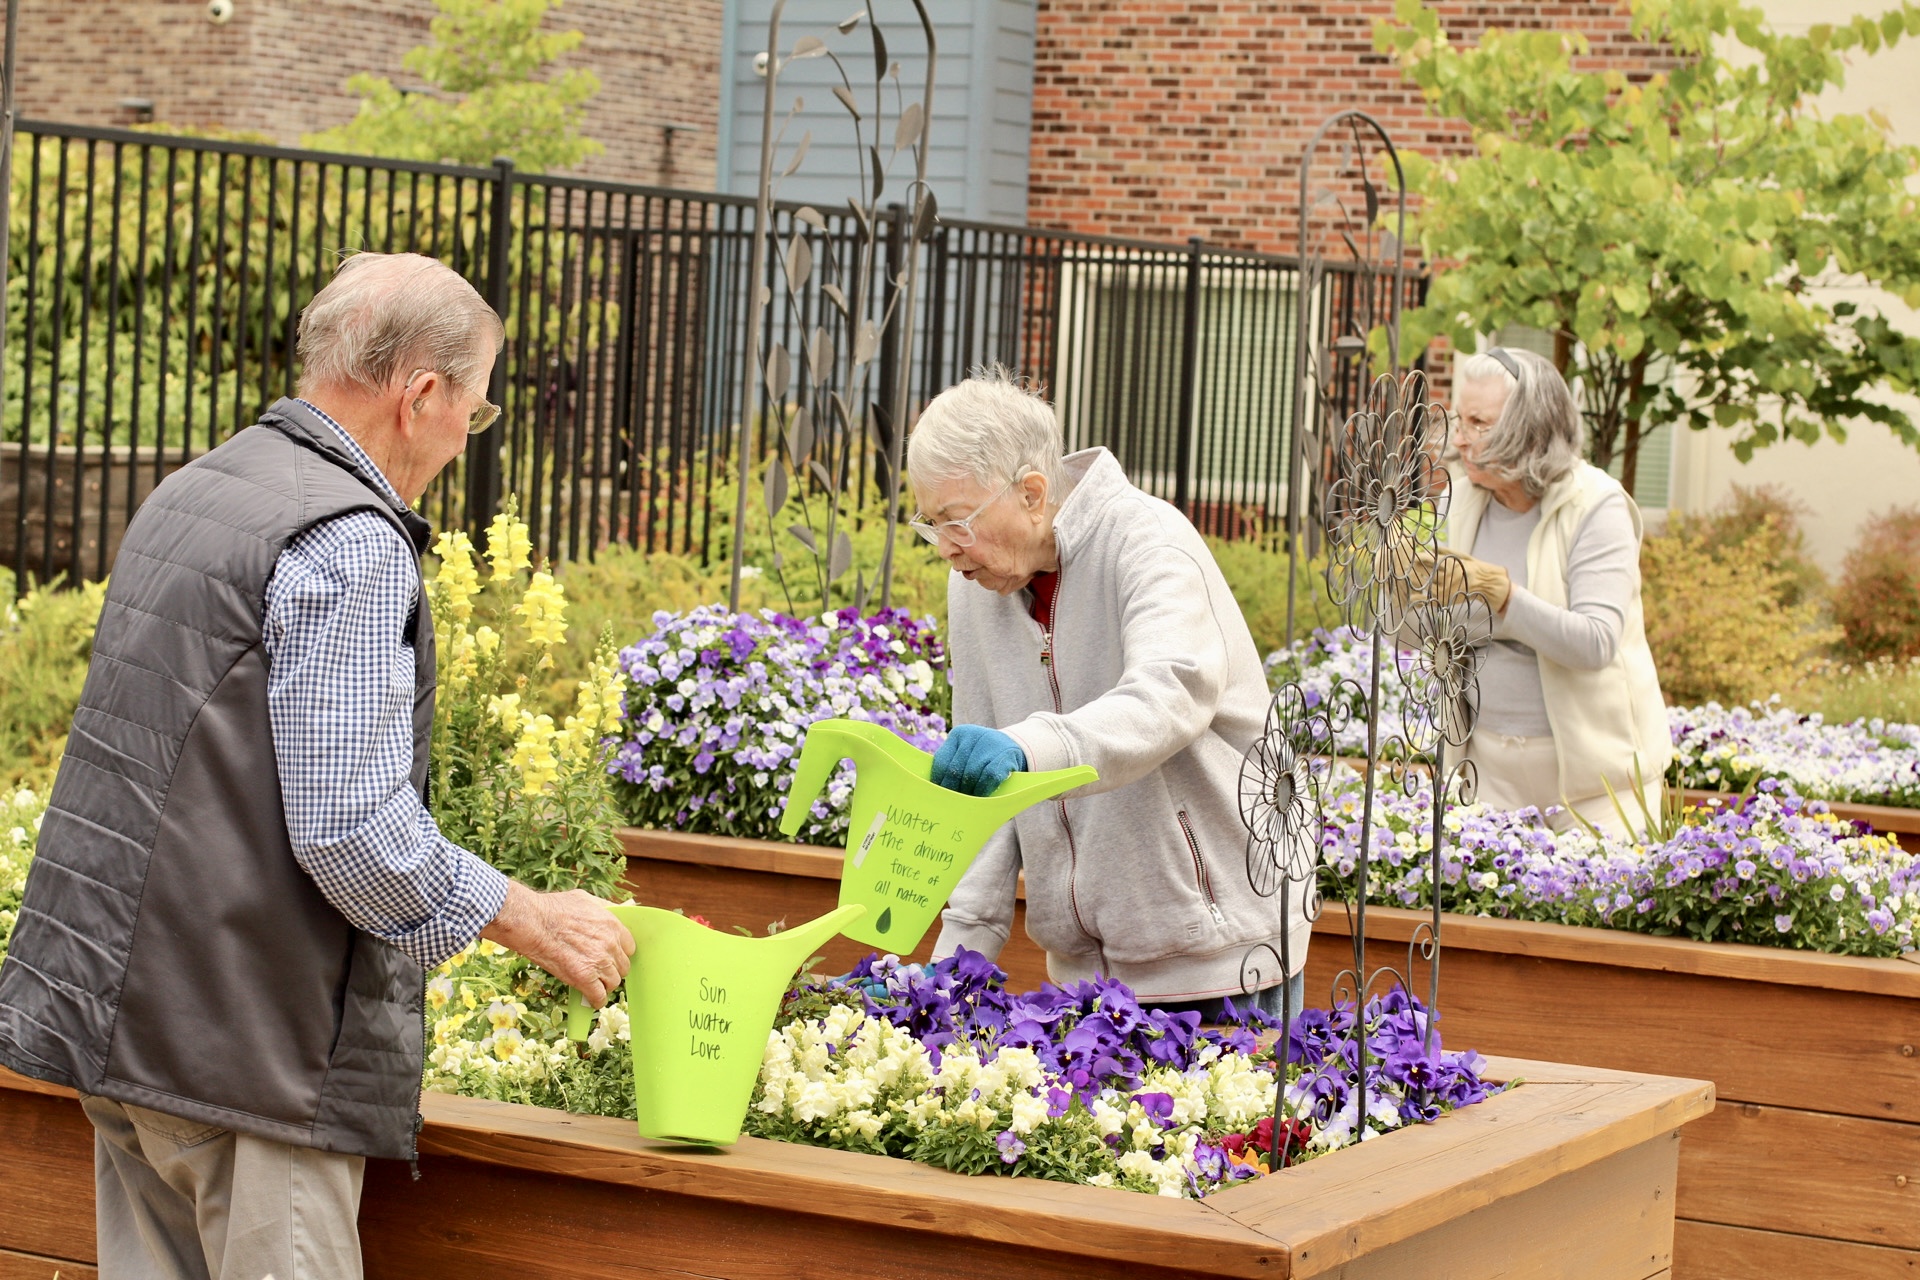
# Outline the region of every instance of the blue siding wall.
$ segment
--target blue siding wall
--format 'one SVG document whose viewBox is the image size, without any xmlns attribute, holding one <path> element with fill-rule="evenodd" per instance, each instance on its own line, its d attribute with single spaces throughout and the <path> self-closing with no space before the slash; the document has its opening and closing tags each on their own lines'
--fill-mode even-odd
<svg viewBox="0 0 1920 1280">
<path fill-rule="evenodd" d="M 1035 30 L 1034 0 L 927 0 L 936 35 L 938 60 L 928 168 L 930 184 L 944 216 L 1025 223 Z M 827 58 L 794 61 L 781 73 L 775 129 L 799 96 L 806 104 L 788 128 L 776 174 L 802 132 L 812 132 L 812 145 L 799 171 L 779 183 L 778 196 L 842 207 L 858 185 L 853 125 L 830 91 L 839 78 Z M 772 0 L 728 0 L 724 33 L 718 168 L 722 191 L 751 195 L 758 182 L 765 83 L 754 70 L 755 55 L 764 49 Z M 871 101 L 874 66 L 871 37 L 864 23 L 850 35 L 840 35 L 835 25 L 860 8 L 860 0 L 788 0 L 781 19 L 783 53 L 803 36 L 818 36 L 846 64 L 863 112 Z M 919 98 L 925 77 L 924 38 L 913 5 L 905 0 L 875 0 L 873 8 L 888 42 L 890 59 L 900 62 L 902 95 L 909 101 Z M 905 201 L 912 159 L 904 153 L 889 168 L 884 202 Z M 881 159 L 888 158 L 898 108 L 889 85 Z"/>
</svg>

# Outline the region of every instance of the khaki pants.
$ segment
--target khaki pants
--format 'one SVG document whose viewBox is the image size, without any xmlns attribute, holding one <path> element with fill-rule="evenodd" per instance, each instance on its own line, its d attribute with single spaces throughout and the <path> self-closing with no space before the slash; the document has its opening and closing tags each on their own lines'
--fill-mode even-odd
<svg viewBox="0 0 1920 1280">
<path fill-rule="evenodd" d="M 293 1146 L 84 1094 L 81 1103 L 96 1131 L 96 1215 L 100 1280 L 359 1280 L 363 1272 L 356 1224 L 365 1158 Z"/>
<path fill-rule="evenodd" d="M 1464 755 L 1477 765 L 1478 800 L 1494 809 L 1515 810 L 1532 806 L 1544 813 L 1549 806 L 1560 806 L 1562 811 L 1547 817 L 1548 825 L 1559 831 L 1578 825 L 1573 812 L 1607 834 L 1631 839 L 1644 834 L 1647 814 L 1659 817 L 1663 787 L 1660 777 L 1649 780 L 1640 801 L 1636 801 L 1630 784 L 1616 789 L 1617 802 L 1606 794 L 1567 800 L 1560 795 L 1558 761 L 1552 736 L 1511 736 L 1479 730 L 1467 744 Z"/>
</svg>

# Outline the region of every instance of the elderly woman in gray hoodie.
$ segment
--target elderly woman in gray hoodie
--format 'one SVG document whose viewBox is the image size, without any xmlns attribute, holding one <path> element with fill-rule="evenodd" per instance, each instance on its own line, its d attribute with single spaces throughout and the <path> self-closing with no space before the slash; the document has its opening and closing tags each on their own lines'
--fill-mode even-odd
<svg viewBox="0 0 1920 1280">
<path fill-rule="evenodd" d="M 998 368 L 947 389 L 925 409 L 909 442 L 908 469 L 920 510 L 912 525 L 949 562 L 949 655 L 956 727 L 934 761 L 934 781 L 953 789 L 986 795 L 1014 771 L 1092 765 L 1100 781 L 1024 813 L 990 839 L 950 899 L 935 955 L 965 947 L 995 958 L 1010 936 L 1018 875 L 1026 872 L 1027 932 L 1046 952 L 1050 977 L 1064 983 L 1104 975 L 1130 985 L 1142 1002 L 1218 1016 L 1225 997 L 1280 1011 L 1282 934 L 1290 932 L 1295 968 L 1304 963 L 1309 927 L 1298 907 L 1283 921 L 1279 898 L 1255 894 L 1245 871 L 1246 830 L 1238 814 L 1238 781 L 1244 753 L 1262 730 L 1269 695 L 1259 654 L 1236 602 L 1199 534 L 1175 508 L 1132 485 L 1110 452 L 1099 447 L 1063 457 L 1061 432 L 1051 406 Z M 1292 1009 L 1301 1008 L 1298 972 L 1294 973 Z"/>
</svg>

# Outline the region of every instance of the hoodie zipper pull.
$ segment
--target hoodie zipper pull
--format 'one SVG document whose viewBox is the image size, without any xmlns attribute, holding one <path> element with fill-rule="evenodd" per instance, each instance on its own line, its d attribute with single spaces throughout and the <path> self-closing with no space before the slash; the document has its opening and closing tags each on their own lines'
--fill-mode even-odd
<svg viewBox="0 0 1920 1280">
<path fill-rule="evenodd" d="M 1042 645 L 1040 653 L 1040 663 L 1044 666 L 1051 666 L 1053 654 L 1053 634 L 1051 628 L 1043 627 L 1042 636 Z"/>
</svg>

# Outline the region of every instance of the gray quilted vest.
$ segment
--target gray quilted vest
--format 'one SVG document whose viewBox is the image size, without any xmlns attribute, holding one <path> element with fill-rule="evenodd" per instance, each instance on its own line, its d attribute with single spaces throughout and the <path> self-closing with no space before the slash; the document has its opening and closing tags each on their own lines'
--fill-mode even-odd
<svg viewBox="0 0 1920 1280">
<path fill-rule="evenodd" d="M 0 985 L 0 1061 L 21 1073 L 178 1116 L 297 1145 L 376 1157 L 411 1156 L 423 1059 L 422 970 L 411 958 L 350 924 L 295 862 L 286 828 L 267 706 L 268 661 L 262 642 L 264 591 L 283 548 L 300 532 L 352 510 L 380 511 L 421 551 L 427 523 L 384 498 L 359 472 L 331 429 L 303 405 L 283 398 L 254 426 L 165 480 L 138 509 L 114 564 L 84 691 L 50 801 Z M 434 693 L 433 635 L 423 591 L 415 600 L 414 787 L 425 785 Z"/>
</svg>

